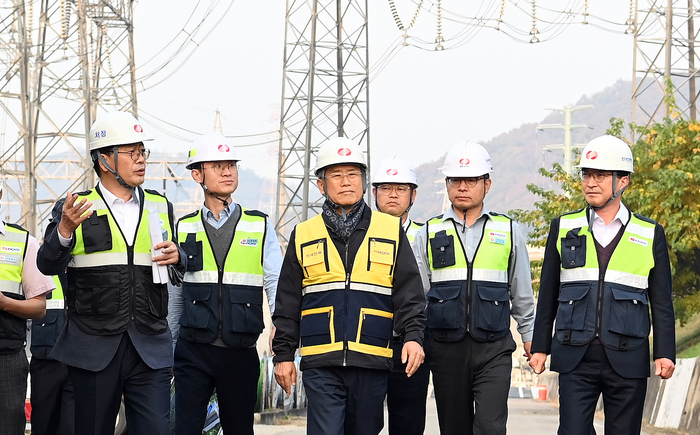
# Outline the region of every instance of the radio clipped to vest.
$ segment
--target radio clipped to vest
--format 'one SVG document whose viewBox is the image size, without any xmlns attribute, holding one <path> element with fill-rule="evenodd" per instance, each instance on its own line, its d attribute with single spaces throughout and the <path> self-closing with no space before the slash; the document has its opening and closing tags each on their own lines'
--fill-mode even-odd
<svg viewBox="0 0 700 435">
<path fill-rule="evenodd" d="M 436 233 L 434 238 L 430 239 L 430 246 L 432 253 L 432 266 L 434 269 L 452 266 L 456 264 L 455 257 L 455 248 L 453 235 L 447 235 L 446 231 L 443 230 Z"/>
<path fill-rule="evenodd" d="M 586 266 L 586 235 L 580 235 L 579 232 L 582 228 L 576 228 L 567 232 L 566 237 L 561 239 L 562 252 L 561 253 L 561 261 L 563 269 L 569 269 Z"/>
</svg>

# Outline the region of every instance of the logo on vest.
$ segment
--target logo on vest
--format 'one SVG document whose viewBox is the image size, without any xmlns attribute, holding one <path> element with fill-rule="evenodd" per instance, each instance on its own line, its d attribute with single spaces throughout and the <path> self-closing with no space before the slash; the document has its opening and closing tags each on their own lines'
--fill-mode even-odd
<svg viewBox="0 0 700 435">
<path fill-rule="evenodd" d="M 630 236 L 629 239 L 630 242 L 646 247 L 648 246 L 648 242 L 645 240 L 639 238 L 633 237 L 635 236 Z"/>
<path fill-rule="evenodd" d="M 505 245 L 507 236 L 505 233 L 490 231 L 488 235 L 489 235 L 489 241 L 492 243 L 500 244 L 501 245 Z"/>
<path fill-rule="evenodd" d="M 17 257 L 11 256 L 0 255 L 0 262 L 4 262 L 17 263 Z"/>
<path fill-rule="evenodd" d="M 258 239 L 244 238 L 245 239 L 241 239 L 240 244 L 239 242 L 240 246 L 245 246 L 256 247 L 258 244 Z"/>
<path fill-rule="evenodd" d="M 18 254 L 22 252 L 22 248 L 20 247 L 5 246 L 1 246 L 0 249 L 1 252 L 6 253 L 14 253 Z"/>
</svg>

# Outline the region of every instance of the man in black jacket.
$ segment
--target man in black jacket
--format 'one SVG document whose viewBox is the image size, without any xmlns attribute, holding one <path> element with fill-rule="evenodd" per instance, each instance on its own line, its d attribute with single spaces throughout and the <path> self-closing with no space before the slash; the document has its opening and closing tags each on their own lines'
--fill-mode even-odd
<svg viewBox="0 0 700 435">
<path fill-rule="evenodd" d="M 361 148 L 347 138 L 334 138 L 320 146 L 316 168 L 319 188 L 326 198 L 323 213 L 298 225 L 292 233 L 280 275 L 273 319 L 277 330 L 273 343 L 276 380 L 289 395 L 296 380 L 294 358 L 299 342 L 304 385 L 308 400 L 308 434 L 378 434 L 383 426 L 383 401 L 386 393 L 388 371 L 392 366 L 392 325 L 403 339 L 402 362 L 407 363 L 406 374 L 411 376 L 423 361 L 424 299 L 419 273 L 409 244 L 398 218 L 370 210 L 362 198 L 366 185 L 366 166 Z"/>
<path fill-rule="evenodd" d="M 583 193 L 589 207 L 553 219 L 544 257 L 530 364 L 538 375 L 544 370 L 547 354 L 552 353 L 551 370 L 559 372 L 560 424 L 558 434 L 563 435 L 587 435 L 594 433 L 593 422 L 596 404 L 601 393 L 604 401 L 606 434 L 629 435 L 640 433 L 646 386 L 650 373 L 648 336 L 650 332 L 649 303 L 653 321 L 655 374 L 666 380 L 673 375 L 675 356 L 675 327 L 669 254 L 663 227 L 651 219 L 630 212 L 621 201 L 621 195 L 629 183 L 633 167 L 633 154 L 626 142 L 611 136 L 603 136 L 590 141 L 583 150 L 580 167 Z M 556 320 L 553 337 L 551 331 Z"/>
</svg>

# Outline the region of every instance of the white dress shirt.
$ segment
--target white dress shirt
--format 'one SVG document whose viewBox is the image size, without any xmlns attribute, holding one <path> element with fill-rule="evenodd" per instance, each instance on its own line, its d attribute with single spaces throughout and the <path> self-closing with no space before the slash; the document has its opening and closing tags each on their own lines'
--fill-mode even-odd
<svg viewBox="0 0 700 435">
<path fill-rule="evenodd" d="M 620 208 L 610 224 L 606 225 L 603 219 L 594 211 L 593 218 L 592 232 L 596 241 L 604 248 L 615 238 L 621 228 L 626 225 L 630 214 L 624 204 L 620 203 Z"/>
</svg>

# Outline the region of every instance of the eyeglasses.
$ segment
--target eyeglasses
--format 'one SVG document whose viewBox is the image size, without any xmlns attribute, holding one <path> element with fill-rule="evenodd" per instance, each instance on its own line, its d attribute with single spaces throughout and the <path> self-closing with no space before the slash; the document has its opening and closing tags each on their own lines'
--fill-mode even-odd
<svg viewBox="0 0 700 435">
<path fill-rule="evenodd" d="M 347 177 L 350 182 L 356 182 L 361 178 L 362 174 L 361 172 L 351 172 L 346 174 L 340 173 L 335 173 L 327 175 L 323 178 L 336 182 L 341 182 L 343 178 Z"/>
<path fill-rule="evenodd" d="M 447 177 L 446 180 L 449 187 L 459 187 L 464 182 L 468 188 L 472 188 L 476 186 L 479 180 L 486 177 L 480 176 L 482 177 Z"/>
<path fill-rule="evenodd" d="M 384 184 L 377 186 L 377 191 L 385 195 L 389 195 L 395 190 L 398 195 L 402 196 L 408 194 L 411 189 L 409 185 L 401 184 Z"/>
<path fill-rule="evenodd" d="M 149 157 L 151 152 L 150 149 L 144 148 L 140 149 L 134 149 L 130 151 L 114 151 L 115 153 L 120 154 L 126 154 L 130 155 L 132 160 L 134 161 L 138 161 L 140 157 L 144 156 L 144 160 L 148 160 Z"/>
<path fill-rule="evenodd" d="M 213 165 L 206 167 L 214 170 L 217 175 L 222 175 L 225 168 L 229 170 L 232 173 L 238 170 L 238 166 L 237 162 L 215 162 L 211 164 Z"/>
<path fill-rule="evenodd" d="M 592 178 L 596 183 L 602 183 L 605 179 L 607 177 L 612 175 L 612 172 L 592 171 L 584 170 L 580 170 L 580 176 L 581 180 L 587 182 Z"/>
</svg>

